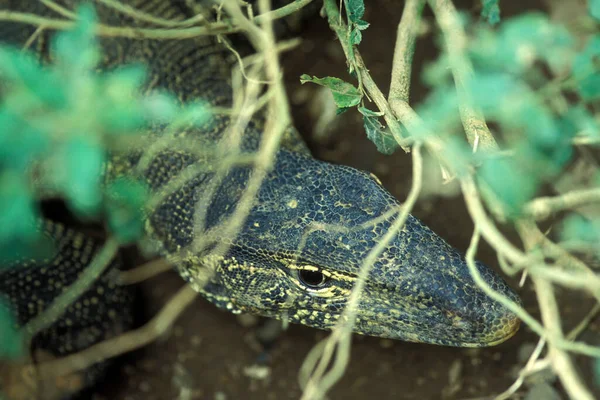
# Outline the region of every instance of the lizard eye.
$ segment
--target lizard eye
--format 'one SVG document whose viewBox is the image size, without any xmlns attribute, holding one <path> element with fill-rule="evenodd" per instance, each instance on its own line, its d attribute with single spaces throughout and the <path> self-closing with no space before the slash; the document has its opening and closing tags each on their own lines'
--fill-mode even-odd
<svg viewBox="0 0 600 400">
<path fill-rule="evenodd" d="M 299 281 L 309 289 L 322 289 L 329 279 L 328 277 L 324 275 L 321 271 L 313 269 L 298 269 L 298 277 Z"/>
</svg>

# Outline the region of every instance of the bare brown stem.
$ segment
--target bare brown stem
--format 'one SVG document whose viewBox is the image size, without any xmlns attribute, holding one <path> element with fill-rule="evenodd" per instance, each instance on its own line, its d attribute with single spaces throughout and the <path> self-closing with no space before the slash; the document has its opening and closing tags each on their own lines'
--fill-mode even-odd
<svg viewBox="0 0 600 400">
<path fill-rule="evenodd" d="M 416 38 L 420 24 L 422 11 L 425 4 L 425 0 L 406 0 L 401 19 L 397 29 L 397 34 L 391 76 L 390 88 L 388 98 L 391 109 L 395 111 L 396 107 L 396 102 L 403 102 L 408 104 L 411 79 L 412 63 Z"/>
</svg>

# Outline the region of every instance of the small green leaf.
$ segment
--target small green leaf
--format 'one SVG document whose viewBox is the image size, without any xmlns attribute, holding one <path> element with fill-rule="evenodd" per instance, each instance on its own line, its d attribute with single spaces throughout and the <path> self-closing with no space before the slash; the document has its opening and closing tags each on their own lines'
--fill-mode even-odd
<svg viewBox="0 0 600 400">
<path fill-rule="evenodd" d="M 390 155 L 400 146 L 392 135 L 384 130 L 384 126 L 380 123 L 377 116 L 368 116 L 365 114 L 376 114 L 368 109 L 362 109 L 364 127 L 368 138 L 370 140 L 374 143 L 378 151 L 383 154 Z"/>
<path fill-rule="evenodd" d="M 358 107 L 358 111 L 364 116 L 371 117 L 379 117 L 384 115 L 384 112 L 378 111 L 373 111 L 361 106 L 362 107 Z"/>
<path fill-rule="evenodd" d="M 116 102 L 130 101 L 139 95 L 140 89 L 147 79 L 148 76 L 146 67 L 141 64 L 130 64 L 128 65 L 122 66 L 117 69 L 106 74 L 103 78 L 104 95 L 110 100 Z"/>
<path fill-rule="evenodd" d="M 37 211 L 34 205 L 33 195 L 26 180 L 17 172 L 5 172 L 0 175 L 0 241 L 8 240 L 12 237 L 31 239 L 37 236 L 36 226 L 34 222 L 37 216 Z"/>
<path fill-rule="evenodd" d="M 594 35 L 590 40 L 581 53 L 577 55 L 573 63 L 572 71 L 573 75 L 577 81 L 577 86 L 579 94 L 586 100 L 594 100 L 600 98 L 600 35 Z"/>
<path fill-rule="evenodd" d="M 354 23 L 362 19 L 364 15 L 365 9 L 364 0 L 345 0 L 347 10 L 348 14 L 349 20 Z"/>
<path fill-rule="evenodd" d="M 107 201 L 107 214 L 109 227 L 119 241 L 124 244 L 133 242 L 141 237 L 144 231 L 144 205 L 147 199 L 148 189 L 142 182 L 123 178 L 120 178 L 110 183 L 106 191 Z"/>
<path fill-rule="evenodd" d="M 482 5 L 483 7 L 481 13 L 481 17 L 487 20 L 488 24 L 494 25 L 500 22 L 500 9 L 498 4 L 499 0 L 482 0 Z"/>
<path fill-rule="evenodd" d="M 364 30 L 368 28 L 370 25 L 371 24 L 363 20 L 359 20 L 355 22 L 354 21 L 354 25 L 357 29 L 362 30 Z"/>
<path fill-rule="evenodd" d="M 178 115 L 181 110 L 178 106 L 177 100 L 172 94 L 159 92 L 143 97 L 141 100 L 141 106 L 144 111 L 145 119 L 149 121 L 161 123 L 174 120 Z"/>
<path fill-rule="evenodd" d="M 499 70 L 520 73 L 530 70 L 533 64 L 538 60 L 543 60 L 555 71 L 563 72 L 569 67 L 574 54 L 574 39 L 565 27 L 549 20 L 546 14 L 532 12 L 511 18 L 504 22 L 497 33 L 488 29 L 480 29 L 469 47 L 469 54 L 477 68 L 489 70 Z"/>
<path fill-rule="evenodd" d="M 198 127 L 202 126 L 209 122 L 212 116 L 211 106 L 207 102 L 201 101 L 197 101 L 192 103 L 185 105 L 179 113 L 173 120 L 173 125 L 192 125 Z"/>
<path fill-rule="evenodd" d="M 587 219 L 579 214 L 571 214 L 563 221 L 560 234 L 562 240 L 566 241 L 573 240 L 596 244 L 600 242 L 600 221 Z"/>
<path fill-rule="evenodd" d="M 95 67 L 100 58 L 99 50 L 94 33 L 96 21 L 96 14 L 92 5 L 88 3 L 84 3 L 77 8 L 77 18 L 75 26 L 72 30 L 59 33 L 54 38 L 51 44 L 54 56 L 61 69 L 67 73 L 79 73 L 90 70 Z"/>
<path fill-rule="evenodd" d="M 5 87 L 3 87 L 3 92 L 4 101 L 13 107 L 23 109 L 38 107 L 42 105 L 57 109 L 61 109 L 67 104 L 66 99 L 67 99 L 66 92 L 64 87 L 52 71 L 43 68 L 37 60 L 31 55 L 13 47 L 4 45 L 0 47 L 0 79 Z M 16 99 L 21 102 L 18 104 L 14 104 Z"/>
<path fill-rule="evenodd" d="M 362 40 L 362 34 L 360 30 L 356 29 L 355 29 L 351 31 L 350 36 L 350 44 L 353 45 L 359 45 Z"/>
<path fill-rule="evenodd" d="M 565 112 L 558 121 L 559 125 L 559 131 L 563 133 L 566 137 L 571 138 L 578 134 L 582 134 L 587 137 L 591 137 L 596 138 L 600 137 L 600 127 L 597 121 L 585 106 L 581 105 L 574 105 Z"/>
<path fill-rule="evenodd" d="M 24 177 L 19 174 L 19 171 L 6 171 L 0 174 L 0 260 L 2 264 L 12 261 L 24 254 L 28 254 L 35 248 L 34 244 L 39 238 L 36 222 L 35 222 L 38 217 L 38 211 L 35 205 L 33 195 Z"/>
<path fill-rule="evenodd" d="M 74 210 L 82 216 L 88 216 L 96 214 L 102 202 L 102 198 L 100 186 L 104 163 L 106 159 L 105 150 L 99 145 L 81 136 L 75 136 L 64 145 L 54 161 L 53 171 L 55 171 L 56 186 L 62 189 Z"/>
<path fill-rule="evenodd" d="M 344 81 L 338 78 L 333 77 L 317 78 L 305 74 L 300 77 L 301 83 L 311 82 L 328 88 L 332 91 L 333 97 L 336 104 L 340 109 L 357 106 L 360 102 L 362 98 L 361 92 L 351 84 Z"/>
<path fill-rule="evenodd" d="M 523 205 L 533 198 L 538 188 L 537 178 L 523 171 L 511 160 L 496 158 L 492 158 L 486 160 L 478 171 L 478 177 L 481 183 L 484 183 L 492 192 L 496 199 L 505 207 L 507 214 L 512 215 L 518 215 Z"/>
<path fill-rule="evenodd" d="M 588 0 L 588 9 L 589 13 L 594 19 L 599 20 L 600 20 L 600 0 Z"/>
<path fill-rule="evenodd" d="M 4 298 L 0 297 L 0 359 L 13 359 L 18 358 L 23 355 L 24 349 L 21 336 L 19 331 L 16 327 L 17 323 L 16 319 L 9 302 Z"/>
<path fill-rule="evenodd" d="M 30 125 L 23 119 L 6 109 L 0 109 L 0 141 L 0 166 L 11 168 L 16 170 L 23 171 L 30 167 L 30 163 L 37 157 L 48 149 L 50 142 L 48 135 Z"/>
</svg>

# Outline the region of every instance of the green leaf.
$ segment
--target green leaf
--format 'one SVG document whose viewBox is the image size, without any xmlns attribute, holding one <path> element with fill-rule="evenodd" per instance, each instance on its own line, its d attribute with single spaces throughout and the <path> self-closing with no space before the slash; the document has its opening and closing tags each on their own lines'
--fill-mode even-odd
<svg viewBox="0 0 600 400">
<path fill-rule="evenodd" d="M 567 110 L 566 113 L 561 116 L 559 120 L 559 130 L 566 136 L 570 138 L 574 137 L 577 134 L 583 134 L 587 137 L 591 137 L 596 138 L 600 137 L 600 126 L 592 114 L 582 105 L 574 105 Z"/>
<path fill-rule="evenodd" d="M 35 238 L 37 235 L 37 230 L 34 222 L 37 216 L 37 211 L 34 205 L 33 195 L 24 177 L 19 174 L 19 172 L 12 171 L 0 174 L 0 242 L 5 241 L 13 237 L 28 240 Z"/>
<path fill-rule="evenodd" d="M 183 108 L 173 120 L 173 125 L 192 125 L 198 127 L 202 126 L 209 122 L 212 116 L 211 106 L 207 102 L 198 100 L 194 102 L 186 105 Z"/>
<path fill-rule="evenodd" d="M 17 323 L 16 319 L 9 302 L 0 296 L 0 359 L 13 359 L 21 357 L 24 353 L 24 349 L 20 332 L 16 327 Z"/>
<path fill-rule="evenodd" d="M 55 164 L 53 169 L 55 173 L 56 184 L 65 194 L 71 207 L 82 216 L 88 216 L 96 214 L 102 202 L 102 195 L 100 186 L 104 163 L 106 159 L 105 150 L 99 145 L 81 136 L 74 136 L 62 147 L 58 158 L 54 159 Z"/>
<path fill-rule="evenodd" d="M 360 30 L 356 29 L 355 29 L 351 31 L 350 36 L 350 44 L 353 45 L 359 45 L 362 40 L 362 34 Z"/>
<path fill-rule="evenodd" d="M 502 204 L 509 215 L 518 215 L 523 205 L 530 200 L 536 193 L 538 186 L 536 177 L 521 170 L 514 161 L 505 159 L 494 158 L 486 160 L 478 171 L 478 177 L 481 183 L 485 184 L 492 192 L 496 200 Z"/>
<path fill-rule="evenodd" d="M 0 262 L 3 264 L 10 262 L 26 254 L 30 253 L 33 249 L 38 249 L 34 245 L 39 238 L 36 222 L 38 215 L 33 196 L 25 177 L 21 176 L 19 171 L 6 171 L 0 174 Z"/>
<path fill-rule="evenodd" d="M 600 0 L 588 0 L 588 10 L 590 15 L 597 20 L 600 20 Z"/>
<path fill-rule="evenodd" d="M 302 83 L 310 82 L 329 88 L 332 92 L 334 100 L 338 108 L 342 109 L 357 106 L 360 102 L 362 98 L 361 92 L 355 87 L 353 85 L 338 78 L 333 77 L 317 78 L 305 74 L 300 77 L 301 84 Z"/>
<path fill-rule="evenodd" d="M 353 107 L 340 107 L 336 109 L 336 115 L 340 115 L 351 109 Z"/>
<path fill-rule="evenodd" d="M 147 69 L 143 64 L 130 64 L 121 67 L 104 75 L 102 82 L 104 90 L 104 94 L 108 100 L 115 102 L 131 101 L 139 96 L 142 86 L 148 78 Z"/>
<path fill-rule="evenodd" d="M 448 164 L 451 168 L 452 173 L 459 177 L 462 177 L 471 174 L 472 165 L 475 164 L 475 156 L 470 146 L 462 136 L 454 135 L 449 137 L 444 146 L 444 151 Z M 480 152 L 475 154 L 481 154 Z"/>
<path fill-rule="evenodd" d="M 368 28 L 370 25 L 371 24 L 363 20 L 359 20 L 355 22 L 354 21 L 354 25 L 357 29 L 362 30 L 364 30 Z"/>
<path fill-rule="evenodd" d="M 95 67 L 100 58 L 99 50 L 94 33 L 96 21 L 96 14 L 92 5 L 88 3 L 84 3 L 77 8 L 77 18 L 76 23 L 73 29 L 68 31 L 62 32 L 55 36 L 51 44 L 54 56 L 61 69 L 66 72 L 73 73 L 79 73 L 90 70 Z"/>
<path fill-rule="evenodd" d="M 162 123 L 171 121 L 177 118 L 178 114 L 181 110 L 178 106 L 177 99 L 172 94 L 159 92 L 143 97 L 141 100 L 141 105 L 144 112 L 145 119 L 148 121 Z"/>
<path fill-rule="evenodd" d="M 589 41 L 581 53 L 578 54 L 573 62 L 572 73 L 577 82 L 576 84 L 579 94 L 586 100 L 594 100 L 600 98 L 600 35 L 594 35 Z"/>
<path fill-rule="evenodd" d="M 358 107 L 358 111 L 363 115 L 369 117 L 379 117 L 384 115 L 384 112 L 378 111 L 373 111 L 361 106 L 362 107 Z"/>
<path fill-rule="evenodd" d="M 5 167 L 20 171 L 25 171 L 33 160 L 38 157 L 49 148 L 50 142 L 48 135 L 46 133 L 34 128 L 17 115 L 5 109 L 0 109 L 0 141 L 0 168 Z"/>
<path fill-rule="evenodd" d="M 594 221 L 584 217 L 579 214 L 570 214 L 563 222 L 561 232 L 561 236 L 562 240 L 574 240 L 592 243 L 596 243 L 600 242 L 600 221 Z"/>
<path fill-rule="evenodd" d="M 37 60 L 31 55 L 13 47 L 2 45 L 0 49 L 0 79 L 4 85 L 3 90 L 4 101 L 12 107 L 20 109 L 30 109 L 42 105 L 56 109 L 60 109 L 67 105 L 67 97 L 64 87 L 52 71 L 43 68 Z M 20 100 L 19 104 L 15 104 L 15 100 Z"/>
<path fill-rule="evenodd" d="M 365 108 L 361 107 L 359 110 L 363 115 L 363 120 L 364 126 L 368 139 L 373 142 L 380 153 L 388 155 L 392 154 L 399 146 L 392 134 L 384 130 L 384 126 L 380 123 L 377 116 L 375 116 L 376 113 Z"/>
<path fill-rule="evenodd" d="M 574 38 L 564 26 L 550 21 L 546 15 L 541 13 L 528 13 L 523 15 L 509 19 L 500 25 L 500 31 L 496 33 L 488 29 L 480 29 L 469 47 L 468 52 L 474 63 L 479 69 L 508 71 L 512 73 L 523 73 L 531 69 L 536 60 L 542 60 L 548 63 L 553 70 L 562 72 L 569 67 L 574 54 Z"/>
<path fill-rule="evenodd" d="M 119 178 L 109 184 L 106 192 L 107 200 L 107 214 L 109 227 L 119 241 L 124 244 L 133 242 L 141 237 L 144 232 L 144 205 L 146 201 L 148 192 L 146 185 L 140 181 L 123 178 Z"/>
<path fill-rule="evenodd" d="M 494 25 L 500 22 L 500 15 L 499 0 L 482 0 L 482 5 L 483 7 L 481 13 L 481 17 L 487 20 L 488 24 Z"/>
<path fill-rule="evenodd" d="M 353 23 L 354 23 L 362 19 L 364 15 L 365 9 L 364 0 L 345 0 L 347 10 L 349 19 Z"/>
</svg>

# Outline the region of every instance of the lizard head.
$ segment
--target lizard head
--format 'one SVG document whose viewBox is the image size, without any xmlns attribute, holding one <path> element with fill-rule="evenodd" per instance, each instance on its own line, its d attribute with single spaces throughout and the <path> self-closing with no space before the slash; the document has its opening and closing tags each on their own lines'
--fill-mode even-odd
<svg viewBox="0 0 600 400">
<path fill-rule="evenodd" d="M 196 288 L 215 304 L 235 312 L 248 312 L 324 329 L 332 328 L 343 313 L 367 255 L 380 242 L 398 214 L 399 203 L 369 174 L 347 167 L 328 164 L 296 153 L 280 151 L 273 170 L 262 184 L 258 198 L 239 234 L 224 257 L 205 257 L 200 264 L 215 272 L 207 285 Z M 485 294 L 474 282 L 463 256 L 415 218 L 409 215 L 404 226 L 383 249 L 372 265 L 356 309 L 355 333 L 409 341 L 461 347 L 476 347 L 493 345 L 504 341 L 515 333 L 519 325 L 517 317 Z M 213 199 L 207 213 L 207 226 L 216 226 L 232 211 L 232 199 L 241 194 L 250 173 L 249 169 L 240 167 L 232 172 Z M 498 275 L 478 262 L 476 268 L 487 284 L 510 300 L 520 303 L 518 296 Z M 194 268 L 185 268 L 184 276 L 194 284 Z"/>
</svg>

